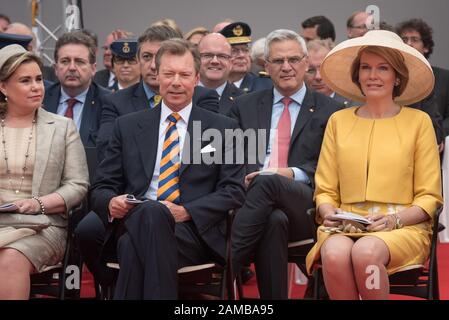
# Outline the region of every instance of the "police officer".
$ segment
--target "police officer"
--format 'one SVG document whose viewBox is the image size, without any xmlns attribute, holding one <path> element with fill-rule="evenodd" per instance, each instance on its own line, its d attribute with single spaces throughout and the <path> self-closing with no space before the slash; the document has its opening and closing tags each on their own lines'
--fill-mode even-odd
<svg viewBox="0 0 449 320">
<path fill-rule="evenodd" d="M 232 58 L 231 61 L 232 62 L 231 71 L 229 75 L 229 81 L 242 90 L 247 93 L 260 90 L 267 89 L 272 87 L 272 80 L 265 76 L 258 76 L 250 72 L 251 66 L 250 50 L 249 45 L 251 42 L 251 29 L 248 24 L 241 22 L 236 22 L 228 25 L 219 32 L 226 37 L 232 48 L 231 53 Z"/>
<path fill-rule="evenodd" d="M 112 87 L 108 88 L 114 91 L 126 88 L 140 81 L 140 65 L 137 56 L 137 39 L 118 39 L 111 44 L 112 60 L 112 70 L 115 75 L 117 80 Z"/>
</svg>

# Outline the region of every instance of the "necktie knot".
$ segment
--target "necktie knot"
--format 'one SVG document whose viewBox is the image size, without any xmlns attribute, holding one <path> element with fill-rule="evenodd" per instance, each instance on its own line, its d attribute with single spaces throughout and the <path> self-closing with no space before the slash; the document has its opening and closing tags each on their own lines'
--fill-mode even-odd
<svg viewBox="0 0 449 320">
<path fill-rule="evenodd" d="M 293 100 L 289 97 L 283 97 L 282 100 L 281 100 L 284 106 L 284 107 L 288 107 L 292 101 Z"/>
<path fill-rule="evenodd" d="M 67 105 L 67 109 L 64 115 L 66 117 L 73 119 L 73 109 L 76 103 L 79 102 L 76 98 L 70 98 L 66 100 Z"/>
<path fill-rule="evenodd" d="M 178 113 L 174 112 L 175 113 L 170 114 L 167 118 L 169 121 L 175 124 L 176 124 L 179 119 L 180 119 L 180 115 Z"/>
</svg>

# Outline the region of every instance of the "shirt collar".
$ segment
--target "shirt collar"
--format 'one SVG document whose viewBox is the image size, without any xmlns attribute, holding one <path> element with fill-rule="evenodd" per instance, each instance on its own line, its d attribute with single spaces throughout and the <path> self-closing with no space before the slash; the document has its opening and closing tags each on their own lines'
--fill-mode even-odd
<svg viewBox="0 0 449 320">
<path fill-rule="evenodd" d="M 296 92 L 294 94 L 290 96 L 291 99 L 300 105 L 302 104 L 307 90 L 306 91 L 306 87 L 303 82 L 303 84 L 302 87 Z M 273 105 L 280 102 L 284 96 L 275 88 L 273 90 L 273 96 L 274 94 L 273 101 Z"/>
<path fill-rule="evenodd" d="M 211 88 L 209 89 L 214 89 L 218 94 L 220 97 L 220 99 L 222 95 L 227 83 L 227 82 L 226 80 L 223 84 L 216 88 Z M 206 87 L 200 80 L 198 84 L 198 85 L 204 87 Z"/>
<path fill-rule="evenodd" d="M 84 105 L 87 95 L 88 92 L 90 87 L 89 87 L 78 95 L 74 97 L 70 97 L 64 90 L 62 86 L 61 87 L 61 92 L 60 103 L 66 102 L 68 99 L 73 98 L 74 98 Z"/>
<path fill-rule="evenodd" d="M 149 100 L 155 95 L 157 94 L 142 80 L 143 86 L 147 99 L 148 100 Z"/>
<path fill-rule="evenodd" d="M 180 116 L 183 121 L 187 124 L 188 123 L 192 108 L 192 103 L 188 104 L 188 105 L 178 112 L 177 112 Z M 161 123 L 165 122 L 168 116 L 174 112 L 169 107 L 165 105 L 164 101 L 162 99 L 161 106 Z"/>
</svg>

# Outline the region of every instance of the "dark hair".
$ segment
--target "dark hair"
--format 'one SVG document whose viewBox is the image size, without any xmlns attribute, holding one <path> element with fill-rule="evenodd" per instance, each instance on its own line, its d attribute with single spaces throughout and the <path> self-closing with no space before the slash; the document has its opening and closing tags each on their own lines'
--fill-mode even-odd
<svg viewBox="0 0 449 320">
<path fill-rule="evenodd" d="M 97 34 L 92 31 L 93 30 L 85 29 L 81 29 L 80 31 L 84 33 L 90 37 L 91 37 L 93 41 L 96 48 L 98 48 L 98 38 Z"/>
<path fill-rule="evenodd" d="M 148 28 L 138 39 L 138 53 L 140 50 L 141 44 L 145 42 L 151 42 L 155 41 L 160 42 L 174 38 L 183 38 L 182 34 L 178 32 L 174 29 L 168 26 L 164 25 L 156 25 Z"/>
<path fill-rule="evenodd" d="M 20 66 L 24 64 L 33 62 L 37 63 L 40 69 L 42 70 L 43 66 L 41 59 L 35 54 L 33 52 L 27 51 L 27 52 L 16 54 L 7 59 L 0 70 L 0 81 L 5 81 L 9 79 L 16 71 Z M 0 114 L 4 114 L 7 109 L 7 104 L 5 95 L 0 91 Z"/>
<path fill-rule="evenodd" d="M 336 37 L 335 29 L 333 24 L 329 19 L 324 16 L 315 16 L 309 18 L 305 20 L 301 23 L 302 28 L 312 28 L 318 25 L 317 31 L 317 35 L 321 38 L 319 39 L 324 39 L 331 38 L 334 42 Z"/>
<path fill-rule="evenodd" d="M 0 19 L 6 20 L 8 23 L 8 24 L 12 22 L 11 21 L 9 17 L 7 15 L 3 14 L 0 13 Z"/>
<path fill-rule="evenodd" d="M 58 60 L 58 55 L 59 49 L 63 46 L 70 44 L 77 44 L 84 45 L 88 49 L 89 55 L 89 63 L 94 64 L 96 60 L 96 47 L 94 41 L 91 36 L 82 31 L 74 31 L 72 32 L 68 32 L 63 34 L 57 41 L 55 46 L 54 55 L 55 62 L 59 61 Z"/>
<path fill-rule="evenodd" d="M 433 31 L 431 27 L 427 23 L 421 19 L 415 19 L 411 19 L 400 23 L 396 26 L 396 31 L 399 36 L 403 33 L 407 31 L 414 30 L 420 34 L 424 47 L 429 51 L 423 54 L 428 60 L 433 51 L 434 44 L 433 37 Z"/>
<path fill-rule="evenodd" d="M 401 95 L 404 91 L 407 85 L 409 78 L 409 71 L 405 62 L 404 58 L 401 53 L 397 50 L 391 48 L 378 46 L 367 46 L 360 48 L 358 53 L 351 66 L 351 78 L 353 83 L 357 85 L 363 94 L 361 86 L 359 82 L 359 73 L 361 58 L 362 53 L 371 53 L 379 56 L 386 60 L 394 70 L 396 74 L 396 76 L 400 81 L 398 85 L 394 86 L 393 93 L 393 98 Z"/>
<path fill-rule="evenodd" d="M 172 39 L 161 42 L 161 46 L 156 55 L 155 62 L 157 71 L 159 71 L 161 59 L 164 54 L 176 55 L 177 56 L 182 56 L 189 52 L 192 54 L 196 73 L 198 74 L 200 69 L 201 63 L 200 55 L 196 46 L 186 40 L 177 38 L 178 39 Z"/>
</svg>

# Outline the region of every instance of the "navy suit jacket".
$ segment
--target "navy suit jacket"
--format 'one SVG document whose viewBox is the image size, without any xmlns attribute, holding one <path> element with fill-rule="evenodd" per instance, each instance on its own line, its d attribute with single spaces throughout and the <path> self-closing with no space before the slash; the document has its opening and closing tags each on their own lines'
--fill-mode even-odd
<svg viewBox="0 0 449 320">
<path fill-rule="evenodd" d="M 334 112 L 343 108 L 334 100 L 320 93 L 315 92 L 307 88 L 305 96 L 292 133 L 290 144 L 288 159 L 288 166 L 300 168 L 306 173 L 314 188 L 314 177 L 318 160 L 325 128 L 329 117 Z M 263 165 L 268 146 L 273 104 L 273 89 L 256 92 L 241 96 L 236 99 L 235 104 L 231 110 L 231 116 L 239 122 L 239 125 L 242 130 L 253 129 L 266 129 L 266 141 L 257 142 L 257 146 L 261 143 L 263 147 L 258 150 L 262 154 L 257 154 L 257 159 L 261 160 L 260 162 L 247 164 L 247 173 L 258 171 Z"/>
<path fill-rule="evenodd" d="M 98 85 L 94 82 L 92 82 L 87 93 L 86 99 L 84 104 L 79 132 L 84 146 L 87 147 L 95 147 L 96 145 L 97 136 L 100 125 L 100 119 L 103 102 L 103 98 L 110 93 L 110 91 Z M 45 110 L 56 114 L 59 103 L 61 92 L 61 87 L 60 83 L 55 83 L 46 89 L 43 106 Z"/>
<path fill-rule="evenodd" d="M 260 77 L 250 72 L 244 76 L 244 77 L 240 86 L 240 89 L 247 93 L 259 91 L 267 89 L 271 89 L 273 86 L 272 80 L 269 78 L 264 77 Z"/>
<path fill-rule="evenodd" d="M 241 95 L 244 94 L 244 91 L 239 89 L 233 84 L 228 82 L 226 85 L 220 98 L 219 107 L 219 113 L 226 115 L 229 115 L 231 109 L 234 103 L 235 98 L 236 98 Z"/>
<path fill-rule="evenodd" d="M 237 128 L 236 121 L 227 117 L 193 106 L 189 120 L 182 159 L 188 158 L 188 162 L 183 161 L 180 168 L 180 203 L 188 212 L 191 216 L 199 235 L 212 250 L 223 258 L 225 254 L 225 222 L 229 210 L 240 207 L 244 200 L 244 166 L 237 164 L 217 164 L 193 163 L 192 158 L 199 155 L 201 149 L 210 143 L 218 150 L 224 151 L 230 145 L 225 145 L 224 130 Z M 108 226 L 109 202 L 113 197 L 123 194 L 133 194 L 138 198 L 142 198 L 149 187 L 156 163 L 161 109 L 159 105 L 151 109 L 147 109 L 118 118 L 114 126 L 109 144 L 106 151 L 106 156 L 97 169 L 97 179 L 93 186 L 90 199 L 94 210 Z M 217 129 L 222 135 L 221 144 L 216 144 L 220 141 L 200 141 L 193 134 L 193 121 L 201 121 L 201 133 L 210 128 Z M 114 224 L 120 224 L 119 220 L 114 220 Z M 188 138 L 190 143 L 186 143 Z"/>
<path fill-rule="evenodd" d="M 108 144 L 114 122 L 119 117 L 134 112 L 149 109 L 150 107 L 143 85 L 142 80 L 138 83 L 125 89 L 120 90 L 105 97 L 104 105 L 101 112 L 101 124 L 97 141 L 97 149 L 99 162 L 103 159 L 105 150 Z M 197 86 L 195 89 L 193 97 L 193 104 L 212 111 L 218 112 L 219 106 L 219 96 L 215 90 Z"/>
</svg>

